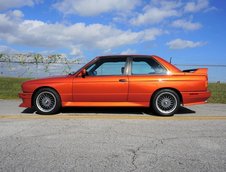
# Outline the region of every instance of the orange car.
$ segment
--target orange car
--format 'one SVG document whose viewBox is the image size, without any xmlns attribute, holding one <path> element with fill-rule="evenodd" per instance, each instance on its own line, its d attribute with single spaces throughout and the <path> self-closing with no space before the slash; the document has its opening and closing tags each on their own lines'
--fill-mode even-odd
<svg viewBox="0 0 226 172">
<path fill-rule="evenodd" d="M 68 75 L 27 81 L 22 84 L 22 93 L 19 93 L 19 97 L 23 99 L 23 103 L 19 107 L 35 107 L 38 113 L 45 114 L 53 114 L 58 113 L 61 107 L 77 106 L 78 107 L 151 107 L 156 114 L 166 116 L 173 115 L 181 105 L 188 105 L 205 103 L 210 96 L 210 92 L 207 90 L 208 86 L 208 77 L 206 68 L 186 70 L 182 71 L 161 58 L 156 56 L 136 55 L 117 55 L 115 56 L 105 56 L 97 57 L 76 72 Z"/>
</svg>

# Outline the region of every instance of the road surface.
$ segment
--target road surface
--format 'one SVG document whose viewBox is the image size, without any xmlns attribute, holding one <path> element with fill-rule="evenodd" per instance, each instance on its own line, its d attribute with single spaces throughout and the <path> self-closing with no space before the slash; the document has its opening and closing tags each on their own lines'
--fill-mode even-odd
<svg viewBox="0 0 226 172">
<path fill-rule="evenodd" d="M 226 105 L 222 104 L 209 104 L 182 108 L 177 114 L 172 117 L 159 117 L 149 113 L 148 109 L 138 108 L 112 108 L 108 109 L 96 108 L 70 108 L 64 109 L 60 114 L 47 116 L 35 114 L 34 110 L 30 109 L 18 108 L 19 101 L 0 101 L 0 171 L 95 171 L 99 172 L 104 171 L 186 171 L 226 171 Z"/>
</svg>

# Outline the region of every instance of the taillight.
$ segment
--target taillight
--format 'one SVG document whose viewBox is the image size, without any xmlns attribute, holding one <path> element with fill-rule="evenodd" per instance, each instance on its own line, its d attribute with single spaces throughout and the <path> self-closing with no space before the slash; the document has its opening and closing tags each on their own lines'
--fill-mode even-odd
<svg viewBox="0 0 226 172">
<path fill-rule="evenodd" d="M 208 88 L 208 76 L 206 76 L 205 87 L 207 90 Z"/>
</svg>

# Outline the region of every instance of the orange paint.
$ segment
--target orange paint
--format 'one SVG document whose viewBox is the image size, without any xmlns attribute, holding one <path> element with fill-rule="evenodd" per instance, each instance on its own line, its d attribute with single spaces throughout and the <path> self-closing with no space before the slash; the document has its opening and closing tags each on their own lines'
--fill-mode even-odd
<svg viewBox="0 0 226 172">
<path fill-rule="evenodd" d="M 22 93 L 19 93 L 19 97 L 24 101 L 19 107 L 32 107 L 32 96 L 40 87 L 48 87 L 57 91 L 61 99 L 61 103 L 63 107 L 70 106 L 106 106 L 112 106 L 116 107 L 127 106 L 133 106 L 146 107 L 150 106 L 150 102 L 154 93 L 158 90 L 166 88 L 171 89 L 177 92 L 181 98 L 181 103 L 184 105 L 189 105 L 205 103 L 206 100 L 210 97 L 210 93 L 207 89 L 208 83 L 207 69 L 198 69 L 192 72 L 183 72 L 171 64 L 157 56 L 148 56 L 152 58 L 160 64 L 167 70 L 166 74 L 135 75 L 127 73 L 127 74 L 115 76 L 88 76 L 82 77 L 82 72 L 101 58 L 108 58 L 106 57 L 97 57 L 78 71 L 75 74 L 57 77 L 52 77 L 27 81 L 22 84 Z M 121 57 L 139 57 L 139 55 L 127 55 Z M 124 69 L 129 71 L 131 66 L 127 65 Z M 122 56 L 114 56 L 118 58 Z"/>
</svg>

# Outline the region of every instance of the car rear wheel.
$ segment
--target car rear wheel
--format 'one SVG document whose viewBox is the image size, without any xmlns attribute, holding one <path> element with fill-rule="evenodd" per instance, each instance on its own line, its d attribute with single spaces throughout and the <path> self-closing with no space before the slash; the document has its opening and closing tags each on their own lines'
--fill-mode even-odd
<svg viewBox="0 0 226 172">
<path fill-rule="evenodd" d="M 170 116 L 174 115 L 179 108 L 180 106 L 180 99 L 178 95 L 175 91 L 168 89 L 163 89 L 154 94 L 151 104 L 152 104 L 152 107 L 155 113 L 162 116 Z"/>
<path fill-rule="evenodd" d="M 54 114 L 58 113 L 61 107 L 61 103 L 59 94 L 54 90 L 49 88 L 43 88 L 39 90 L 38 90 L 34 96 L 33 103 L 38 113 L 42 114 L 46 114 L 46 115 L 50 114 Z"/>
</svg>

